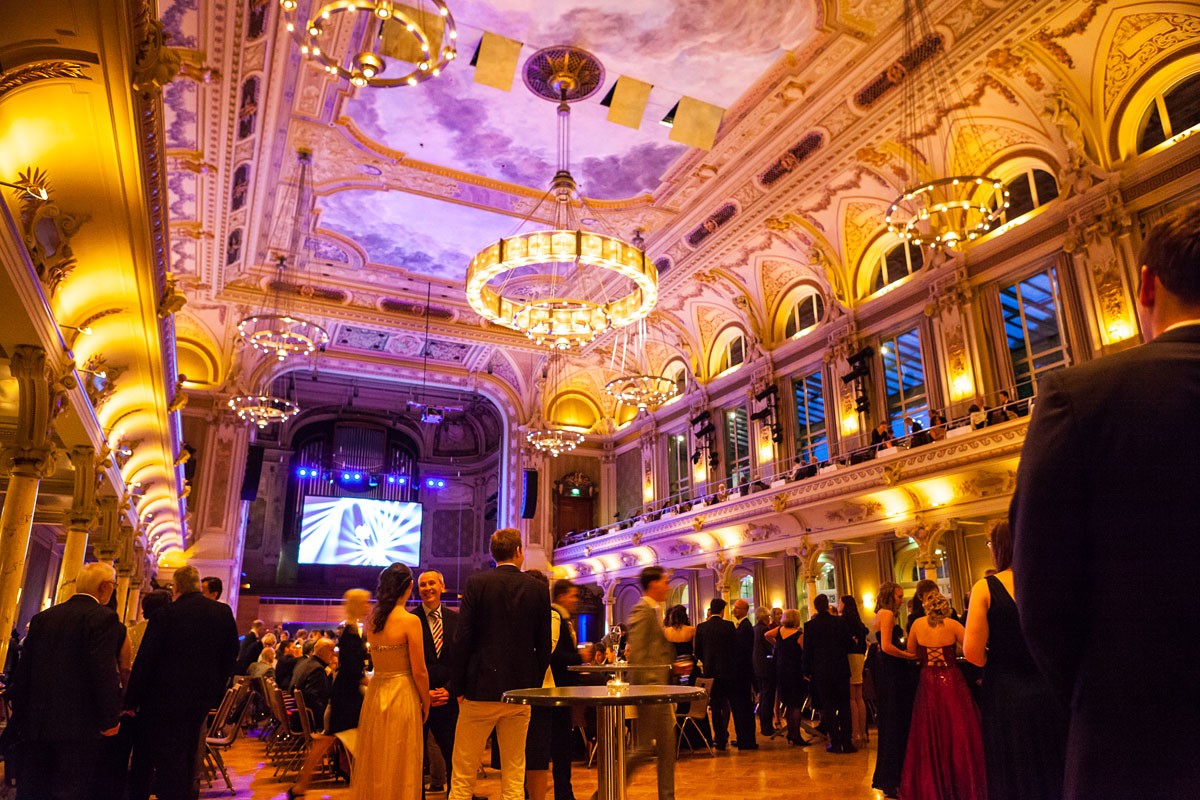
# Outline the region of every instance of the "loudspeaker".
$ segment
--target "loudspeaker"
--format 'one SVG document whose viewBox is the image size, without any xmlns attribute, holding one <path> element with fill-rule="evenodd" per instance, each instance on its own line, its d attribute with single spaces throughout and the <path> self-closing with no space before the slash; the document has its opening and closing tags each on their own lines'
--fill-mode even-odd
<svg viewBox="0 0 1200 800">
<path fill-rule="evenodd" d="M 533 519 L 536 511 L 538 490 L 538 474 L 537 470 L 525 469 L 523 479 L 523 496 L 521 514 L 521 519 Z"/>
<path fill-rule="evenodd" d="M 260 480 L 265 449 L 262 445 L 251 445 L 247 454 L 245 472 L 241 492 L 241 500 L 251 502 L 256 499 Z"/>
</svg>

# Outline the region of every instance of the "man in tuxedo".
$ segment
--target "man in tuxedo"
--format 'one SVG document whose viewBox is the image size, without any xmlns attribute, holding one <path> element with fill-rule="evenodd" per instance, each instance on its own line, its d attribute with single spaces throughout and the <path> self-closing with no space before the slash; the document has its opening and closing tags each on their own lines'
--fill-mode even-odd
<svg viewBox="0 0 1200 800">
<path fill-rule="evenodd" d="M 1016 597 L 1022 628 L 1033 656 L 1069 712 L 1069 726 L 1063 796 L 1067 798 L 1191 797 L 1200 788 L 1200 685 L 1195 678 L 1198 652 L 1194 638 L 1182 632 L 1174 615 L 1159 610 L 1191 607 L 1191 586 L 1200 570 L 1195 503 L 1200 494 L 1200 423 L 1200 203 L 1171 212 L 1147 233 L 1141 250 L 1137 306 L 1147 344 L 1041 377 L 1011 506 Z M 1129 587 L 1154 585 L 1153 603 L 1139 602 Z M 1062 613 L 1063 602 L 1087 605 L 1085 618 Z M 1133 720 L 1138 736 L 1114 736 Z"/>
<path fill-rule="evenodd" d="M 766 637 L 767 632 L 778 625 L 772 625 L 772 611 L 764 606 L 760 606 L 755 609 L 756 621 L 753 627 L 754 638 L 752 658 L 755 681 L 758 687 L 758 701 L 757 714 L 762 735 L 767 736 L 774 734 L 774 716 L 777 678 L 774 657 L 774 646 Z"/>
<path fill-rule="evenodd" d="M 118 734 L 121 706 L 116 657 L 125 633 L 117 615 L 106 606 L 116 586 L 116 572 L 110 564 L 92 563 L 84 565 L 77 578 L 75 595 L 33 617 L 7 695 L 13 704 L 12 731 L 17 737 L 20 749 L 15 760 L 18 800 L 85 800 L 93 796 L 94 780 L 105 738 Z"/>
<path fill-rule="evenodd" d="M 446 764 L 451 764 L 458 718 L 458 705 L 451 674 L 454 651 L 453 645 L 458 627 L 458 613 L 442 605 L 441 598 L 445 588 L 443 575 L 437 570 L 429 570 L 419 575 L 417 588 L 421 603 L 415 611 L 423 630 L 425 662 L 429 676 L 431 707 L 425 726 L 425 742 L 431 732 Z M 441 791 L 440 785 L 431 785 L 428 789 L 432 792 Z"/>
<path fill-rule="evenodd" d="M 331 639 L 323 637 L 315 641 L 311 654 L 300 659 L 294 667 L 289 687 L 293 693 L 298 691 L 303 695 L 304 703 L 313 716 L 313 728 L 318 731 L 323 730 L 325 714 L 332 691 L 332 677 L 330 670 L 335 654 L 336 643 Z"/>
<path fill-rule="evenodd" d="M 550 662 L 550 597 L 543 584 L 520 570 L 525 558 L 518 530 L 509 528 L 497 530 L 491 537 L 490 549 L 497 568 L 470 576 L 463 587 L 451 680 L 460 708 L 455 734 L 449 800 L 470 800 L 487 737 L 494 727 L 501 754 L 502 800 L 524 800 L 525 742 L 530 716 L 530 706 L 501 703 L 502 694 L 508 690 L 541 687 Z"/>
<path fill-rule="evenodd" d="M 722 617 L 727 605 L 725 600 L 716 597 L 709 603 L 708 620 L 697 625 L 694 643 L 694 653 L 701 666 L 703 676 L 714 680 L 710 694 L 710 701 L 715 747 L 719 750 L 727 750 L 730 712 L 729 705 L 735 679 L 735 663 L 736 631 L 734 624 Z"/>
<path fill-rule="evenodd" d="M 199 575 L 195 567 L 185 565 L 174 573 L 174 601 L 150 619 L 130 679 L 124 705 L 135 714 L 132 775 L 140 776 L 138 781 L 130 780 L 130 800 L 146 800 L 150 794 L 149 775 L 156 774 L 156 793 L 159 800 L 194 800 L 198 795 L 197 759 L 207 711 L 218 706 L 235 665 L 238 648 L 237 626 L 230 607 L 202 596 Z"/>
<path fill-rule="evenodd" d="M 849 668 L 848 656 L 851 646 L 851 636 L 842 621 L 829 613 L 829 598 L 824 594 L 817 594 L 812 603 L 817 614 L 807 622 L 804 630 L 803 672 L 810 677 L 820 706 L 821 722 L 829 738 L 828 753 L 853 753 L 858 751 L 851 743 Z"/>
<path fill-rule="evenodd" d="M 733 612 L 735 628 L 734 661 L 734 677 L 730 699 L 730 706 L 737 738 L 736 746 L 741 750 L 753 750 L 758 748 L 755 736 L 755 720 L 753 698 L 754 670 L 753 666 L 754 630 L 748 619 L 749 605 L 745 599 L 737 599 L 733 605 Z"/>
<path fill-rule="evenodd" d="M 241 675 L 246 674 L 250 664 L 254 663 L 258 658 L 263 648 L 262 638 L 265 625 L 262 620 L 256 619 L 242 641 L 236 659 L 236 674 Z"/>
<path fill-rule="evenodd" d="M 669 580 L 662 567 L 652 566 L 643 569 L 638 578 L 644 594 L 630 612 L 627 627 L 627 646 L 626 657 L 629 664 L 670 665 L 674 659 L 674 646 L 666 639 L 663 623 L 663 604 L 669 592 Z M 639 740 L 627 762 L 626 779 L 627 785 L 637 766 L 649 758 L 652 753 L 656 755 L 658 800 L 674 800 L 675 763 L 676 749 L 673 706 L 660 704 L 638 708 L 636 732 Z M 670 668 L 653 670 L 630 670 L 628 682 L 639 684 L 668 684 Z"/>
</svg>

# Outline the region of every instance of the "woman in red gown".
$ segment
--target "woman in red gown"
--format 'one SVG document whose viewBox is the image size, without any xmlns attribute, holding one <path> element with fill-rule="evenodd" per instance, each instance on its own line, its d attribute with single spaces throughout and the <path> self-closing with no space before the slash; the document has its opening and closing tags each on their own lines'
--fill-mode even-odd
<svg viewBox="0 0 1200 800">
<path fill-rule="evenodd" d="M 908 651 L 917 656 L 921 669 L 901 783 L 900 800 L 987 800 L 987 787 L 979 717 L 968 687 L 955 661 L 957 646 L 962 644 L 965 632 L 962 625 L 949 617 L 950 604 L 939 592 L 928 593 L 925 602 L 926 615 L 915 622 L 909 634 Z"/>
</svg>

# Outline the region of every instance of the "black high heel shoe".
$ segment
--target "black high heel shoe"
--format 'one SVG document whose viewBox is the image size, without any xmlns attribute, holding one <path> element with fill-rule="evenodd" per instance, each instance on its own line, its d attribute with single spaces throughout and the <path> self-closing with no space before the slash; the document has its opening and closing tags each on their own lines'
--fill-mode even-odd
<svg viewBox="0 0 1200 800">
<path fill-rule="evenodd" d="M 286 797 L 290 800 L 297 800 L 297 798 L 303 798 L 306 794 L 303 792 L 298 792 L 294 791 L 294 787 L 289 787 L 286 791 Z"/>
</svg>

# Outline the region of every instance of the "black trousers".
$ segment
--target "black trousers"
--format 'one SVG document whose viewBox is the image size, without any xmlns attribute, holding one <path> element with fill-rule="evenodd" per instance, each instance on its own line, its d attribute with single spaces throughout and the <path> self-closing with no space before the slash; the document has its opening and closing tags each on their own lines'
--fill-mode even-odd
<svg viewBox="0 0 1200 800">
<path fill-rule="evenodd" d="M 574 800 L 571 778 L 574 744 L 577 739 L 571 736 L 571 707 L 552 708 L 551 727 L 551 745 L 554 800 Z"/>
<path fill-rule="evenodd" d="M 772 671 L 758 676 L 759 693 L 758 706 L 758 715 L 760 730 L 764 736 L 769 736 L 773 732 L 774 724 L 774 714 L 776 695 L 776 685 L 777 681 L 776 672 Z"/>
<path fill-rule="evenodd" d="M 829 746 L 836 748 L 851 746 L 850 697 L 849 678 L 828 680 L 817 676 L 815 680 L 816 698 L 820 708 L 821 722 L 829 738 Z"/>
<path fill-rule="evenodd" d="M 207 710 L 182 709 L 167 711 L 143 710 L 136 718 L 129 787 L 129 800 L 147 800 L 152 788 L 159 800 L 195 800 L 199 793 L 198 760 Z"/>
<path fill-rule="evenodd" d="M 31 741 L 20 743 L 17 764 L 17 800 L 92 800 L 96 774 L 104 737 L 97 736 L 63 741 Z"/>
<path fill-rule="evenodd" d="M 729 701 L 739 748 L 751 747 L 756 745 L 755 721 L 752 687 L 748 681 L 734 686 L 730 694 Z"/>
<path fill-rule="evenodd" d="M 452 759 L 456 726 L 458 717 L 458 707 L 456 698 L 451 697 L 446 705 L 431 708 L 428 720 L 425 725 L 425 731 L 432 734 L 446 765 L 447 790 L 452 779 Z"/>
<path fill-rule="evenodd" d="M 710 696 L 710 708 L 712 720 L 714 744 L 722 748 L 727 747 L 729 736 L 728 730 L 730 717 L 730 707 L 729 686 L 721 679 L 715 679 Z"/>
</svg>

